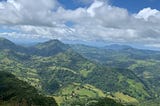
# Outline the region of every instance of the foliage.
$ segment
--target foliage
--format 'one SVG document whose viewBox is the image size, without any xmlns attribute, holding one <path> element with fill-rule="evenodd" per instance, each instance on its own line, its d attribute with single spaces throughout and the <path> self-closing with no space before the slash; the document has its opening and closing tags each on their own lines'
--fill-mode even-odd
<svg viewBox="0 0 160 106">
<path fill-rule="evenodd" d="M 82 55 L 90 60 L 91 60 L 104 65 L 107 66 L 122 68 L 125 68 L 133 71 L 139 78 L 145 87 L 146 89 L 152 97 L 152 98 L 156 98 L 160 93 L 160 84 L 158 80 L 159 80 L 160 74 L 160 69 L 159 71 L 160 65 L 160 53 L 159 51 L 143 50 L 133 48 L 128 46 L 122 45 L 113 45 L 100 48 L 87 46 L 83 45 L 71 45 L 73 49 Z M 126 81 L 129 82 L 131 84 L 132 81 Z"/>
<path fill-rule="evenodd" d="M 0 72 L 0 99 L 4 102 L 0 102 L 1 104 L 5 104 L 5 102 L 8 103 L 13 104 L 11 103 L 20 104 L 24 104 L 29 106 L 32 105 L 47 106 L 45 105 L 50 106 L 57 106 L 57 105 L 54 99 L 49 97 L 45 97 L 39 94 L 35 88 L 29 85 L 25 82 L 18 80 L 20 79 L 15 78 L 15 76 L 11 74 L 4 72 Z"/>
<path fill-rule="evenodd" d="M 135 54 L 130 52 L 133 49 L 125 49 L 128 50 L 124 54 L 118 51 L 107 51 L 102 48 L 97 50 L 97 48 L 85 48 L 85 50 L 79 49 L 75 52 L 70 46 L 63 43 L 57 40 L 53 40 L 38 44 L 36 46 L 28 47 L 24 47 L 18 46 L 11 42 L 7 40 L 3 39 L 0 43 L 3 47 L 0 46 L 0 71 L 9 72 L 13 74 L 21 80 L 25 81 L 36 88 L 41 92 L 48 95 L 53 95 L 63 88 L 73 83 L 73 82 L 77 83 L 81 83 L 83 85 L 88 84 L 92 85 L 106 93 L 109 92 L 113 93 L 117 92 L 121 92 L 140 100 L 148 99 L 152 96 L 154 89 L 151 89 L 152 82 L 157 80 L 158 76 L 153 80 L 148 80 L 148 82 L 140 78 L 132 71 L 124 68 L 132 67 L 129 69 L 134 69 L 139 68 L 134 64 L 138 63 L 135 60 L 139 58 L 143 59 L 147 57 L 142 56 L 142 53 L 138 51 L 139 57 Z M 87 90 L 83 89 L 79 94 L 87 94 L 93 95 L 89 97 L 95 97 L 96 94 Z M 150 61 L 149 65 L 152 66 L 156 65 L 156 67 L 158 63 L 153 64 L 152 65 Z M 120 67 L 122 68 L 109 68 L 110 66 Z M 138 64 L 144 65 L 144 62 L 139 62 Z M 100 64 L 95 62 L 105 63 L 105 65 Z M 87 59 L 96 60 L 94 62 Z M 148 70 L 150 69 L 146 66 L 145 66 Z M 85 55 L 88 59 L 84 58 Z M 148 62 L 147 59 L 143 60 Z M 128 58 L 132 56 L 134 58 Z M 77 98 L 73 102 L 78 100 Z M 86 101 L 84 98 L 82 101 Z M 81 53 L 84 51 L 86 53 Z M 137 75 L 142 75 L 141 73 Z"/>
</svg>

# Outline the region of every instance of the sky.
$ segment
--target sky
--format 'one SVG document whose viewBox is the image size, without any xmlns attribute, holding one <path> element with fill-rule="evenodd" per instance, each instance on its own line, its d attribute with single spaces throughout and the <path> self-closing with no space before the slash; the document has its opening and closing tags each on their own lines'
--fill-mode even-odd
<svg viewBox="0 0 160 106">
<path fill-rule="evenodd" d="M 138 45 L 145 48 L 155 48 L 160 49 L 160 1 L 156 0 L 37 0 L 20 0 L 0 0 L 0 36 L 16 41 L 31 41 L 53 39 L 58 39 L 62 41 L 72 41 L 93 42 L 114 43 L 134 45 Z"/>
</svg>

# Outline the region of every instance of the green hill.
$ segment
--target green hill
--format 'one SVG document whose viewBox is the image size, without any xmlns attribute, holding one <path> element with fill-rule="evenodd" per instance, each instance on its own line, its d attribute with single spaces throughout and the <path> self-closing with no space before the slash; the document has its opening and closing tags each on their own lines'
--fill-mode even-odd
<svg viewBox="0 0 160 106">
<path fill-rule="evenodd" d="M 70 84 L 64 87 L 57 91 L 58 92 L 54 94 L 54 99 L 55 97 L 56 101 L 60 101 L 57 103 L 61 106 L 76 106 L 74 105 L 83 106 L 124 106 L 122 105 L 128 106 L 132 102 L 133 98 L 132 99 L 132 100 L 130 99 L 131 97 L 123 95 L 123 98 L 127 98 L 128 99 L 127 103 L 126 101 L 122 103 L 118 99 L 110 98 L 112 97 L 107 97 L 107 96 L 102 90 L 98 89 L 95 87 L 91 85 L 87 84 L 85 84 L 74 83 Z M 134 99 L 134 102 L 136 101 L 137 104 L 137 100 Z M 132 103 L 134 104 L 136 103 Z M 122 98 L 122 95 L 121 96 Z"/>
<path fill-rule="evenodd" d="M 102 64 L 106 66 L 122 68 L 128 69 L 133 71 L 141 80 L 145 85 L 147 85 L 152 93 L 152 97 L 157 97 L 160 91 L 160 83 L 156 80 L 159 80 L 160 74 L 160 69 L 159 71 L 160 65 L 159 67 L 160 61 L 160 53 L 159 51 L 143 50 L 133 48 L 128 46 L 118 45 L 113 45 L 102 48 L 93 47 L 82 45 L 71 45 L 72 48 L 79 53 L 89 60 L 94 61 L 100 64 Z"/>
<path fill-rule="evenodd" d="M 59 53 L 64 52 L 68 49 L 69 49 L 69 46 L 64 44 L 58 40 L 52 40 L 42 43 L 40 43 L 32 47 L 31 47 L 27 49 L 31 52 L 28 52 L 32 55 L 34 55 L 46 57 L 55 55 Z"/>
<path fill-rule="evenodd" d="M 57 106 L 57 104 L 54 99 L 49 97 L 45 97 L 39 94 L 36 89 L 28 84 L 28 83 L 21 81 L 14 76 L 14 75 L 4 72 L 0 72 L 0 105 L 3 106 L 13 106 L 18 105 L 29 106 L 33 105 L 31 106 Z"/>
</svg>

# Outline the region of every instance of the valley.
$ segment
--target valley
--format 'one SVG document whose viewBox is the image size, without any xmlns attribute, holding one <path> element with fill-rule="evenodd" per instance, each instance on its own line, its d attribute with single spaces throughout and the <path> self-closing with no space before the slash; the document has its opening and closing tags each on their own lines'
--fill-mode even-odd
<svg viewBox="0 0 160 106">
<path fill-rule="evenodd" d="M 14 75 L 18 80 L 23 81 L 34 88 L 35 88 L 35 92 L 39 92 L 39 94 L 49 97 L 56 101 L 59 106 L 97 106 L 99 103 L 99 106 L 135 106 L 148 103 L 145 101 L 151 101 L 150 104 L 154 100 L 158 101 L 159 93 L 160 91 L 159 86 L 159 82 L 156 81 L 159 77 L 157 73 L 159 72 L 159 58 L 160 52 L 143 50 L 136 49 L 128 47 L 120 48 L 113 50 L 109 48 L 101 48 L 91 47 L 83 45 L 73 45 L 65 44 L 60 41 L 56 40 L 52 40 L 42 43 L 37 44 L 33 46 L 27 47 L 19 46 L 8 40 L 0 37 L 0 71 L 9 73 Z"/>
</svg>

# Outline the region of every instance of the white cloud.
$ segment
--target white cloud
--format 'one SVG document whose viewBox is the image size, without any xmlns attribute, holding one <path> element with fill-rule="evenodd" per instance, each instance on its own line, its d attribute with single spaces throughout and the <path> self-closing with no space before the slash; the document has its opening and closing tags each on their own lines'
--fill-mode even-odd
<svg viewBox="0 0 160 106">
<path fill-rule="evenodd" d="M 35 0 L 9 0 L 6 2 L 0 2 L 0 23 L 3 24 L 7 24 L 11 25 L 20 24 L 41 25 L 52 25 L 52 10 L 54 10 L 58 4 L 56 0 L 47 0 L 47 3 L 46 0 L 38 0 L 38 2 Z"/>
<path fill-rule="evenodd" d="M 87 10 L 87 11 L 92 17 L 95 16 L 95 10 L 102 6 L 104 3 L 96 0 Z"/>
<path fill-rule="evenodd" d="M 147 8 L 145 8 L 139 12 L 135 17 L 138 18 L 142 18 L 147 21 L 149 21 L 147 20 L 151 17 L 157 16 L 155 15 L 159 14 L 159 11 L 155 9 Z"/>
<path fill-rule="evenodd" d="M 120 8 L 109 5 L 107 2 L 96 0 L 87 8 L 78 8 L 74 10 L 65 9 L 55 0 L 39 0 L 38 2 L 34 0 L 9 0 L 6 2 L 0 2 L 0 24 L 6 26 L 10 29 L 18 30 L 20 32 L 15 34 L 11 33 L 7 33 L 10 35 L 22 35 L 23 37 L 32 36 L 35 38 L 48 38 L 52 39 L 71 40 L 95 41 L 117 42 L 136 43 L 140 43 L 146 45 L 150 44 L 152 45 L 156 44 L 160 44 L 160 11 L 155 9 L 148 8 L 142 9 L 139 13 L 135 14 L 131 14 L 125 9 Z M 68 22 L 73 23 L 73 26 L 68 26 L 64 24 Z"/>
</svg>

